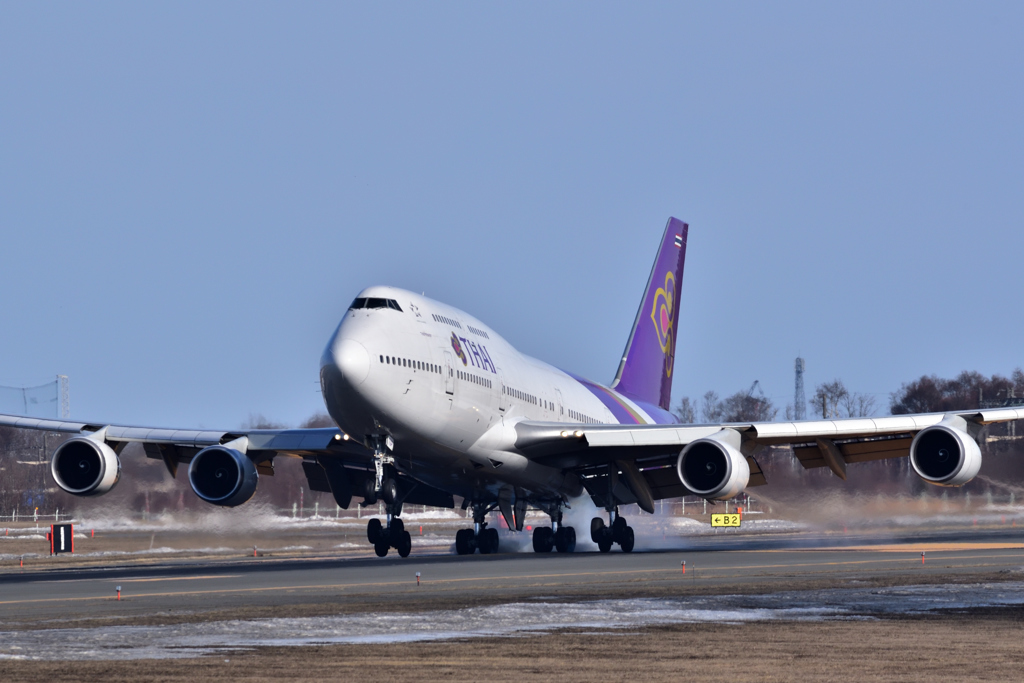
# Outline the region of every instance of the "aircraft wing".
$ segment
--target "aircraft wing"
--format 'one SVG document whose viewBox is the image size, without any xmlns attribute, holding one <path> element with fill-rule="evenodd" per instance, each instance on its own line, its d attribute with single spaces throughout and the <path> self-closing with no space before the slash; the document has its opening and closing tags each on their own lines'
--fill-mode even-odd
<svg viewBox="0 0 1024 683">
<path fill-rule="evenodd" d="M 922 430 L 957 418 L 973 440 L 983 425 L 1024 419 L 1024 407 L 894 416 L 786 422 L 735 423 L 703 425 L 610 425 L 564 424 L 524 421 L 516 424 L 516 449 L 539 463 L 576 472 L 596 501 L 612 495 L 621 504 L 637 503 L 643 508 L 653 508 L 652 501 L 692 494 L 680 480 L 675 467 L 681 451 L 692 442 L 728 433 L 750 468 L 749 487 L 768 483 L 756 459 L 762 447 L 787 445 L 804 468 L 828 467 L 845 480 L 847 464 L 909 456 L 913 437 Z"/>
<path fill-rule="evenodd" d="M 7 415 L 0 414 L 0 426 L 87 436 L 105 429 L 103 439 L 118 452 L 129 443 L 141 443 L 148 456 L 163 459 L 173 475 L 179 462 L 189 462 L 198 451 L 209 446 L 226 444 L 242 437 L 248 438 L 247 451 L 258 465 L 278 454 L 302 457 L 323 454 L 330 454 L 370 463 L 370 453 L 362 444 L 350 439 L 336 428 L 291 429 L 217 430 L 173 429 L 110 425 Z"/>
<path fill-rule="evenodd" d="M 368 480 L 372 481 L 374 468 L 371 452 L 361 443 L 336 428 L 221 430 L 173 429 L 114 425 L 27 417 L 0 414 L 0 426 L 68 434 L 74 436 L 98 438 L 119 455 L 129 443 L 140 443 L 148 457 L 162 460 L 172 477 L 176 477 L 179 463 L 189 464 L 202 449 L 212 446 L 242 448 L 252 461 L 259 475 L 273 476 L 273 459 L 277 456 L 302 458 L 302 465 L 310 490 L 332 493 L 339 506 L 347 509 L 353 495 L 362 495 Z M 454 506 L 452 495 L 402 475 L 398 479 L 398 484 L 406 503 L 450 508 Z"/>
</svg>

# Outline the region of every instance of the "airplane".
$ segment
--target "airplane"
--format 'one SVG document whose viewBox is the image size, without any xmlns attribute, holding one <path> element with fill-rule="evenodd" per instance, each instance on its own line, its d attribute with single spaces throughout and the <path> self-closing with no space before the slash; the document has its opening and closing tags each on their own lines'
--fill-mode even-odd
<svg viewBox="0 0 1024 683">
<path fill-rule="evenodd" d="M 411 291 L 376 285 L 358 293 L 329 340 L 320 361 L 320 383 L 326 409 L 338 428 L 264 430 L 178 430 L 0 415 L 0 425 L 73 434 L 51 454 L 50 472 L 58 487 L 77 496 L 95 496 L 111 491 L 121 477 L 120 454 L 128 443 L 141 443 L 148 458 L 162 459 L 172 477 L 187 462 L 189 484 L 199 498 L 216 506 L 239 506 L 253 497 L 261 476 L 273 475 L 275 457 L 299 457 L 311 490 L 330 492 L 340 507 L 348 510 L 355 496 L 363 506 L 384 502 L 387 520 L 369 519 L 366 538 L 381 558 L 394 548 L 402 558 L 411 554 L 411 538 L 400 517 L 405 503 L 452 509 L 458 496 L 463 510 L 472 509 L 473 526 L 457 531 L 454 548 L 459 555 L 498 553 L 500 537 L 487 516 L 498 509 L 510 531 L 522 532 L 528 508 L 547 513 L 551 525 L 534 528 L 531 542 L 536 553 L 575 551 L 576 529 L 562 523 L 564 509 L 585 493 L 609 516 L 592 518 L 589 536 L 601 552 L 634 550 L 635 535 L 618 508 L 631 503 L 652 514 L 655 500 L 693 495 L 709 500 L 729 500 L 750 487 L 768 483 L 758 461 L 763 446 L 787 444 L 804 468 L 827 467 L 845 481 L 848 464 L 908 456 L 917 477 L 937 486 L 960 486 L 973 479 L 981 466 L 978 432 L 989 423 L 1024 419 L 1024 407 L 864 418 L 689 425 L 678 424 L 670 405 L 688 224 L 671 217 L 664 231 L 641 303 L 613 381 L 607 387 L 522 354 L 479 318 Z"/>
</svg>

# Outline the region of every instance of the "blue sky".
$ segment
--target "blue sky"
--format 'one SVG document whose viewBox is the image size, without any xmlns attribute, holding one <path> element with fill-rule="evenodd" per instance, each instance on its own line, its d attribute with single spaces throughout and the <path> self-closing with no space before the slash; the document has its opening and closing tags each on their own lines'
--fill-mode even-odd
<svg viewBox="0 0 1024 683">
<path fill-rule="evenodd" d="M 588 3 L 528 4 L 36 3 L 6 3 L 0 13 L 0 385 L 37 384 L 59 373 L 70 375 L 72 417 L 121 423 L 234 428 L 254 412 L 293 425 L 321 408 L 316 372 L 322 347 L 356 292 L 369 284 L 394 284 L 450 303 L 481 317 L 523 351 L 598 381 L 610 381 L 634 317 L 665 220 L 673 214 L 691 223 L 673 397 L 745 389 L 756 378 L 780 406 L 792 398 L 794 356 L 806 357 L 808 386 L 837 377 L 886 404 L 888 392 L 924 373 L 1007 372 L 1024 363 L 1020 315 L 1024 149 L 1024 6 L 1012 3 Z"/>
</svg>

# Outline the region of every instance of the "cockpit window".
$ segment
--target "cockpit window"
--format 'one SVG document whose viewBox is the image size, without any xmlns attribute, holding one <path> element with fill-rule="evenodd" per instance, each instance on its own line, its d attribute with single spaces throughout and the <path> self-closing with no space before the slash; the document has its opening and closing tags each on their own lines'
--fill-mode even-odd
<svg viewBox="0 0 1024 683">
<path fill-rule="evenodd" d="M 360 297 L 355 299 L 349 309 L 372 309 L 389 308 L 401 312 L 402 310 L 397 302 L 391 299 L 377 298 L 367 298 Z"/>
</svg>

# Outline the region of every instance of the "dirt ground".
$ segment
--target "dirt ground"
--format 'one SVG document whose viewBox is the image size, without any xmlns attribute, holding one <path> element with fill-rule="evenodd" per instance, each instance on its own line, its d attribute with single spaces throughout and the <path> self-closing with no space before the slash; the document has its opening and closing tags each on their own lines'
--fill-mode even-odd
<svg viewBox="0 0 1024 683">
<path fill-rule="evenodd" d="M 679 625 L 634 631 L 593 633 L 567 631 L 544 635 L 427 643 L 270 648 L 193 659 L 104 662 L 0 662 L 0 677 L 6 681 L 38 682 L 97 680 L 113 683 L 120 681 L 270 680 L 495 681 L 739 681 L 912 681 L 1019 680 L 1024 669 L 1023 608 L 1015 607 L 914 618 L 828 622 L 779 622 Z"/>
</svg>

